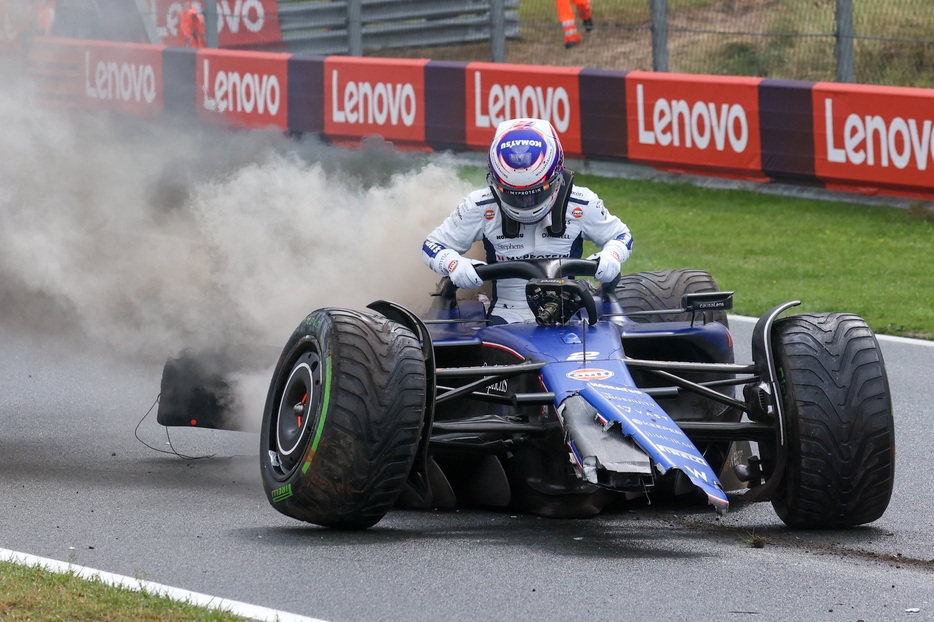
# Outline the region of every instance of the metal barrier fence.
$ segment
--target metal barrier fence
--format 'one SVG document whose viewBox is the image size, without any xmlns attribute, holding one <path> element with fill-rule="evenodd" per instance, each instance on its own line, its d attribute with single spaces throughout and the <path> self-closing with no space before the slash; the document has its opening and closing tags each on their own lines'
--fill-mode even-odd
<svg viewBox="0 0 934 622">
<path fill-rule="evenodd" d="M 459 45 L 515 38 L 519 36 L 518 0 L 388 0 L 278 0 L 279 21 L 283 40 L 292 52 L 308 52 L 316 54 L 348 54 L 356 56 L 386 50 Z"/>
</svg>

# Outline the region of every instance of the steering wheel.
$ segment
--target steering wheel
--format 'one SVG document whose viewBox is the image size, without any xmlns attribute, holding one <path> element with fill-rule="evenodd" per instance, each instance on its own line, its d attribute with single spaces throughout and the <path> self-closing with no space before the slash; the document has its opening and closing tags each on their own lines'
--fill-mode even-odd
<svg viewBox="0 0 934 622">
<path fill-rule="evenodd" d="M 490 264 L 474 266 L 477 274 L 483 281 L 514 278 L 527 280 L 534 279 L 556 279 L 564 277 L 594 276 L 598 266 L 598 260 L 559 258 L 510 260 Z M 448 277 L 443 277 L 439 293 L 442 300 L 454 305 L 457 287 Z M 596 304 L 590 290 L 581 290 L 581 295 L 591 326 L 597 322 Z M 601 285 L 601 294 L 606 299 L 615 300 L 615 288 L 620 278 L 618 274 L 612 282 Z"/>
</svg>

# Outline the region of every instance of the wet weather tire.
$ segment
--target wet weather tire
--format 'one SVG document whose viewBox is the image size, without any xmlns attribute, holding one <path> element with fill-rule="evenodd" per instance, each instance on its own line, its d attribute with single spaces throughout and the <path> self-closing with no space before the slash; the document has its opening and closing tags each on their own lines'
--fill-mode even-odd
<svg viewBox="0 0 934 622">
<path fill-rule="evenodd" d="M 615 291 L 617 299 L 625 312 L 681 308 L 681 297 L 686 293 L 716 292 L 720 291 L 715 280 L 707 271 L 681 268 L 622 275 Z M 691 313 L 678 314 L 633 316 L 633 320 L 639 322 L 658 322 L 691 321 Z M 718 322 L 728 327 L 726 311 L 709 311 L 703 313 L 704 322 Z"/>
<path fill-rule="evenodd" d="M 859 316 L 838 313 L 797 316 L 777 321 L 773 333 L 773 349 L 778 377 L 782 387 L 789 448 L 789 456 L 782 484 L 772 502 L 779 517 L 789 526 L 799 528 L 841 528 L 868 523 L 882 516 L 890 500 L 894 479 L 894 426 L 890 393 L 882 354 L 877 341 L 869 326 Z"/>
<path fill-rule="evenodd" d="M 342 309 L 319 309 L 308 316 L 290 337 L 273 375 L 265 407 L 261 435 L 261 466 L 264 489 L 274 509 L 299 520 L 339 529 L 365 529 L 377 523 L 392 506 L 401 491 L 412 466 L 421 431 L 425 405 L 425 365 L 419 342 L 407 328 L 383 317 Z"/>
</svg>

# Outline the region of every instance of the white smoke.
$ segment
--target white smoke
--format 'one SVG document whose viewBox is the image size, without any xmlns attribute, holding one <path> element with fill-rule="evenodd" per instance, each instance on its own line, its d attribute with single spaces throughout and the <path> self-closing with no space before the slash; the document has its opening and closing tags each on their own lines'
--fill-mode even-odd
<svg viewBox="0 0 934 622">
<path fill-rule="evenodd" d="M 438 278 L 421 263 L 421 241 L 470 190 L 450 164 L 431 163 L 422 155 L 402 154 L 380 139 L 368 141 L 356 152 L 307 141 L 296 142 L 275 131 L 235 132 L 175 123 L 165 124 L 41 107 L 30 98 L 28 81 L 11 77 L 16 86 L 0 93 L 0 321 L 24 331 L 84 341 L 122 359 L 147 363 L 162 360 L 184 348 L 208 348 L 231 342 L 281 346 L 304 315 L 321 306 L 362 307 L 382 297 L 422 311 Z"/>
</svg>

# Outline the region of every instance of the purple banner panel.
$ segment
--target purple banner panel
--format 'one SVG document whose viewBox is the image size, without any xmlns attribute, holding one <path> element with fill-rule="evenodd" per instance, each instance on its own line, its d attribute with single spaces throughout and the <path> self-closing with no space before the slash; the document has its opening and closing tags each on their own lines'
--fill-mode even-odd
<svg viewBox="0 0 934 622">
<path fill-rule="evenodd" d="M 287 68 L 288 76 L 288 127 L 290 131 L 297 132 L 323 133 L 324 129 L 325 99 L 324 90 L 324 57 L 305 55 L 293 55 L 288 60 Z"/>
<path fill-rule="evenodd" d="M 466 139 L 465 104 L 466 99 L 465 74 L 466 64 L 452 61 L 431 61 L 425 67 L 424 87 L 425 91 L 425 140 L 435 150 L 467 150 Z"/>
<path fill-rule="evenodd" d="M 193 119 L 197 117 L 196 48 L 166 47 L 162 53 L 162 70 L 164 111 L 169 115 Z"/>
<path fill-rule="evenodd" d="M 579 94 L 581 121 L 581 138 L 582 152 L 586 157 L 605 158 L 628 158 L 628 141 L 625 72 L 595 69 L 583 69 L 579 75 Z"/>
<path fill-rule="evenodd" d="M 807 82 L 765 79 L 759 84 L 759 117 L 761 140 L 762 169 L 772 180 L 808 184 L 822 185 L 815 175 L 813 120 L 812 109 L 812 82 Z"/>
</svg>

